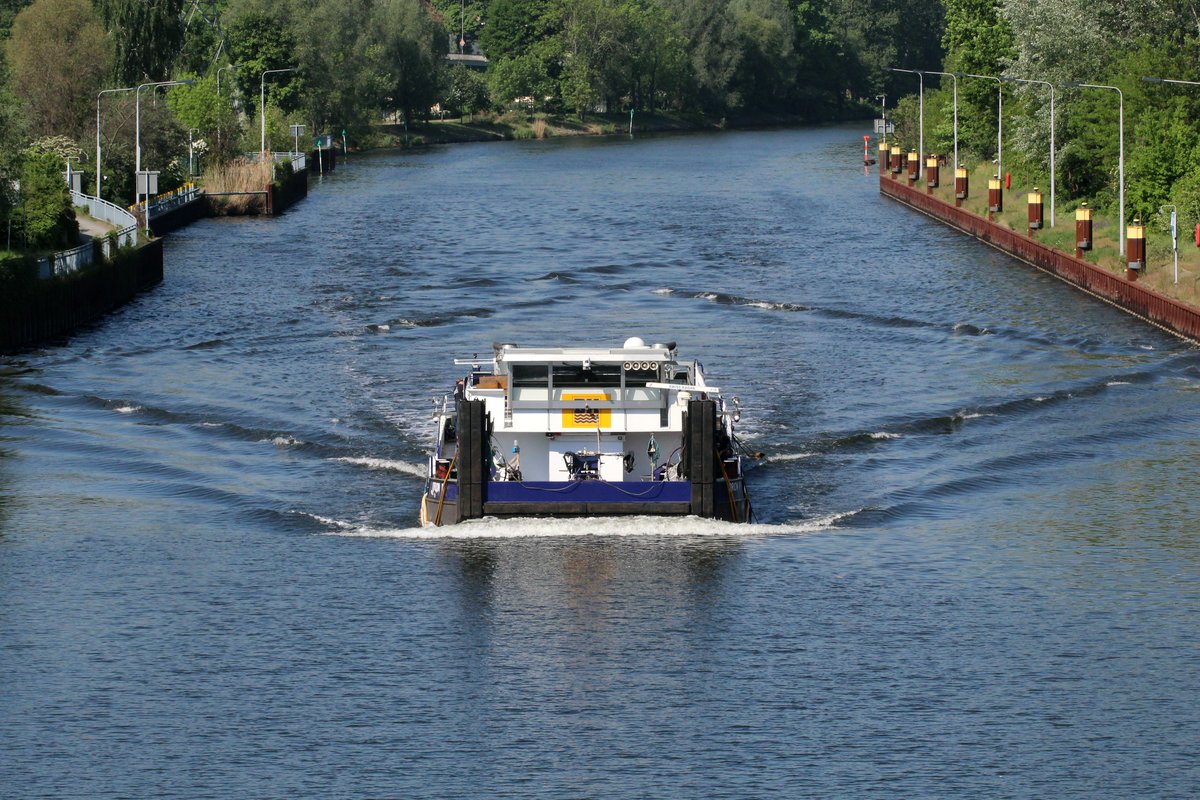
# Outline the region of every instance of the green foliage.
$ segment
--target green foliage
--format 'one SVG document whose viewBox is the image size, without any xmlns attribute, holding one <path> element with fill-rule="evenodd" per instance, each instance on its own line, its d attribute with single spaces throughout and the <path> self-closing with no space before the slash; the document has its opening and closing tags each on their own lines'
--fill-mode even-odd
<svg viewBox="0 0 1200 800">
<path fill-rule="evenodd" d="M 20 222 L 25 246 L 31 249 L 74 247 L 78 238 L 78 226 L 68 190 L 62 175 L 66 164 L 57 153 L 32 145 L 23 154 L 20 196 L 17 218 Z"/>
<path fill-rule="evenodd" d="M 8 34 L 11 28 L 12 23 L 16 16 L 29 2 L 29 0 L 0 0 L 0 40 L 4 39 Z"/>
<path fill-rule="evenodd" d="M 0 53 L 0 222 L 7 228 L 8 219 L 16 200 L 16 194 L 12 181 L 19 176 L 21 143 L 24 137 L 24 122 L 17 100 L 8 89 L 8 69 L 1 50 Z"/>
<path fill-rule="evenodd" d="M 447 51 L 445 30 L 425 12 L 420 0 L 377 0 L 371 14 L 371 24 L 376 33 L 379 57 L 380 84 L 384 91 L 383 102 L 385 106 L 399 110 L 408 121 L 418 114 L 427 118 L 429 110 L 438 100 L 438 72 Z"/>
<path fill-rule="evenodd" d="M 7 47 L 14 74 L 16 92 L 26 106 L 33 135 L 62 134 L 78 137 L 88 130 L 95 94 L 107 77 L 112 54 L 101 21 L 88 0 L 37 0 L 16 16 Z"/>
<path fill-rule="evenodd" d="M 270 0 L 249 0 L 231 6 L 224 27 L 232 59 L 238 66 L 235 74 L 239 92 L 247 106 L 257 107 L 262 96 L 287 110 L 294 110 L 299 106 L 301 97 L 301 80 L 296 73 L 276 73 L 263 75 L 269 70 L 291 69 L 299 66 L 296 62 L 297 41 L 293 26 L 289 24 L 286 7 Z"/>
<path fill-rule="evenodd" d="M 166 79 L 184 40 L 183 15 L 183 0 L 96 0 L 96 5 L 113 40 L 115 51 L 115 75 L 118 85 L 125 86 Z"/>
<path fill-rule="evenodd" d="M 235 146 L 239 132 L 239 122 L 229 97 L 217 95 L 215 74 L 209 77 L 187 76 L 196 82 L 192 85 L 174 87 L 167 95 L 167 104 L 183 129 L 193 132 L 194 139 L 202 143 L 201 150 L 210 156 L 223 161 L 236 156 L 238 152 Z"/>
<path fill-rule="evenodd" d="M 1005 62 L 1015 54 L 1013 32 L 995 0 L 945 0 L 945 26 L 942 42 L 946 52 L 944 71 L 990 76 L 1001 75 Z M 1000 151 L 998 118 L 1000 85 L 996 81 L 965 77 L 959 79 L 960 149 L 986 159 L 996 158 Z M 1011 87 L 1003 87 L 1006 94 L 1011 94 Z"/>
<path fill-rule="evenodd" d="M 490 97 L 486 80 L 481 73 L 461 65 L 456 65 L 445 71 L 445 86 L 442 97 L 442 105 L 445 110 L 457 115 L 470 114 L 487 109 L 490 105 Z"/>
<path fill-rule="evenodd" d="M 432 4 L 440 15 L 442 23 L 450 35 L 451 44 L 450 52 L 459 52 L 459 39 L 464 39 L 463 52 L 472 53 L 484 28 L 484 20 L 488 13 L 489 2 L 485 0 L 471 0 L 471 2 L 462 2 L 458 0 L 432 0 Z"/>
</svg>

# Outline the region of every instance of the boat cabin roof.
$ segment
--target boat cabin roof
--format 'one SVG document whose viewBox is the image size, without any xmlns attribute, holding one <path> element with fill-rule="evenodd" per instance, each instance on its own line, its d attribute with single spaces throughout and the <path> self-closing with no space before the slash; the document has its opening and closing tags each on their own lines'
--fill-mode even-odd
<svg viewBox="0 0 1200 800">
<path fill-rule="evenodd" d="M 481 364 L 491 361 L 498 367 L 504 363 L 539 364 L 555 364 L 592 362 L 610 364 L 621 364 L 632 362 L 675 363 L 675 343 L 646 345 L 639 342 L 631 346 L 627 341 L 626 346 L 618 348 L 594 347 L 525 347 L 506 343 L 493 345 L 494 354 L 492 359 L 455 359 L 458 364 Z"/>
</svg>

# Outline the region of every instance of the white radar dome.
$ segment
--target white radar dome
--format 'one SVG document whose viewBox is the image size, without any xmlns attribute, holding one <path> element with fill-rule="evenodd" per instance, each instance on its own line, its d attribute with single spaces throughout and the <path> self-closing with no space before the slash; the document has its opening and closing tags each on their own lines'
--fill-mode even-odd
<svg viewBox="0 0 1200 800">
<path fill-rule="evenodd" d="M 626 349 L 643 348 L 646 346 L 644 340 L 639 337 L 634 336 L 627 339 L 624 343 L 623 348 Z"/>
</svg>

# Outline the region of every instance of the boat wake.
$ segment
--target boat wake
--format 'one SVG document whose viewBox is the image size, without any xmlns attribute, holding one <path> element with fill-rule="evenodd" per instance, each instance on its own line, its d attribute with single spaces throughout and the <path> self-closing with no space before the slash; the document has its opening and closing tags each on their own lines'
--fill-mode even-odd
<svg viewBox="0 0 1200 800">
<path fill-rule="evenodd" d="M 461 539 L 596 538 L 615 537 L 680 538 L 732 537 L 755 538 L 813 533 L 837 529 L 838 523 L 859 513 L 855 511 L 795 522 L 772 524 L 740 524 L 696 517 L 661 517 L 647 516 L 603 518 L 556 519 L 540 518 L 483 519 L 466 521 L 454 526 L 393 528 L 359 525 L 309 514 L 304 515 L 322 524 L 324 535 L 357 538 L 380 538 L 422 540 Z"/>
<path fill-rule="evenodd" d="M 427 477 L 428 470 L 425 465 L 396 460 L 367 457 L 339 457 L 331 460 L 341 463 L 364 467 L 370 470 L 393 471 L 411 475 L 423 479 Z"/>
</svg>

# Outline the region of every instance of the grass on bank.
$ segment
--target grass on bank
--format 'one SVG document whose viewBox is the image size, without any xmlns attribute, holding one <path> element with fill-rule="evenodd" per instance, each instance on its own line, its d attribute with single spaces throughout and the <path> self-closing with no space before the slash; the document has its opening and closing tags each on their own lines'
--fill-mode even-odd
<svg viewBox="0 0 1200 800">
<path fill-rule="evenodd" d="M 1146 268 L 1137 282 L 1193 306 L 1200 306 L 1200 249 L 1195 245 L 1194 230 L 1179 227 L 1179 283 L 1175 284 L 1170 232 L 1156 227 L 1162 220 L 1145 220 L 1147 241 Z M 1119 231 L 1116 212 L 1105 214 L 1101 209 L 1093 209 L 1093 249 L 1084 255 L 1087 261 L 1122 276 L 1126 275 L 1126 260 L 1119 253 Z M 1037 185 L 1043 196 L 1043 229 L 1033 233 L 1033 239 L 1062 251 L 1075 254 L 1075 209 L 1080 205 L 1080 201 L 1062 202 L 1060 197 L 1055 210 L 1055 227 L 1050 228 L 1050 200 L 1047 186 Z M 1036 187 L 1033 183 L 1020 181 L 1014 176 L 1011 189 L 1004 190 L 1004 211 L 996 215 L 996 221 L 1022 233 L 1028 232 L 1028 214 L 1027 195 Z M 971 167 L 968 198 L 962 208 L 983 217 L 987 216 L 988 179 L 994 175 L 994 165 L 987 163 Z M 940 170 L 939 186 L 933 193 L 935 197 L 952 205 L 955 200 L 952 161 Z M 925 189 L 924 168 L 916 188 Z M 907 183 L 906 174 L 900 178 Z"/>
<path fill-rule="evenodd" d="M 260 207 L 263 203 L 261 195 L 240 193 L 262 193 L 271 181 L 271 164 L 239 158 L 229 162 L 215 165 L 207 170 L 202 180 L 203 189 L 211 196 L 215 194 L 227 213 L 244 213 L 250 209 Z"/>
</svg>

